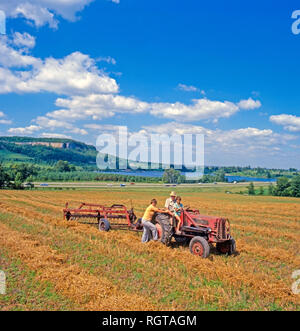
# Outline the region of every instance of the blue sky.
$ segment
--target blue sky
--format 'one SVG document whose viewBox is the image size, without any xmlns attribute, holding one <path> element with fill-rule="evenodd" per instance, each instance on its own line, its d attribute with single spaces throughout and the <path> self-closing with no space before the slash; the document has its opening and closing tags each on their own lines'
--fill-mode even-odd
<svg viewBox="0 0 300 331">
<path fill-rule="evenodd" d="M 98 134 L 113 131 L 117 125 L 126 125 L 131 132 L 154 133 L 203 133 L 206 137 L 206 164 L 227 165 L 245 165 L 275 167 L 299 167 L 300 155 L 300 112 L 299 73 L 300 35 L 293 34 L 291 28 L 295 20 L 291 18 L 293 12 L 300 9 L 300 2 L 258 1 L 179 1 L 97 0 L 93 1 L 71 0 L 67 2 L 60 0 L 10 0 L 0 0 L 0 9 L 7 13 L 6 36 L 0 35 L 0 134 L 43 137 L 48 136 L 69 137 L 95 145 Z"/>
</svg>

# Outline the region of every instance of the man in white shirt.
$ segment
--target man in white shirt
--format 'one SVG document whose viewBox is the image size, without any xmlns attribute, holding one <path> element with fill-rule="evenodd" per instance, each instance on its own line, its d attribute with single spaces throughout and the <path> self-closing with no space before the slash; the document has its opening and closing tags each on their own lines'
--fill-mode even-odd
<svg viewBox="0 0 300 331">
<path fill-rule="evenodd" d="M 174 212 L 174 205 L 176 202 L 176 193 L 173 191 L 172 193 L 171 191 L 170 198 L 167 199 L 165 205 L 165 209 L 166 207 L 169 211 Z"/>
</svg>

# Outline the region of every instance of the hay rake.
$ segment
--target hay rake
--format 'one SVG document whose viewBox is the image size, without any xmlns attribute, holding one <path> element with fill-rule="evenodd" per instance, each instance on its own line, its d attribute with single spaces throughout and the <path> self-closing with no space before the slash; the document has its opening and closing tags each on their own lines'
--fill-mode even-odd
<svg viewBox="0 0 300 331">
<path fill-rule="evenodd" d="M 68 221 L 77 221 L 82 222 L 85 220 L 90 220 L 94 221 L 89 223 L 85 222 L 83 223 L 89 224 L 93 224 L 98 225 L 99 231 L 108 231 L 112 228 L 127 230 L 138 231 L 142 231 L 142 228 L 140 220 L 137 221 L 137 218 L 134 212 L 133 208 L 129 209 L 124 205 L 119 204 L 115 204 L 110 207 L 102 206 L 104 205 L 95 204 L 81 203 L 79 207 L 74 209 L 69 208 L 69 203 L 67 203 L 63 211 L 64 219 Z"/>
</svg>

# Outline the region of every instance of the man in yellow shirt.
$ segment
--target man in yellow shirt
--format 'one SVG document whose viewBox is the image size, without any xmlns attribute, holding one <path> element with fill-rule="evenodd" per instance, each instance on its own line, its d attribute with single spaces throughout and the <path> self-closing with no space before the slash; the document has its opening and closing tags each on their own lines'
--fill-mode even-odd
<svg viewBox="0 0 300 331">
<path fill-rule="evenodd" d="M 162 210 L 156 207 L 157 205 L 157 201 L 156 199 L 152 199 L 150 204 L 147 208 L 142 219 L 143 228 L 144 230 L 142 238 L 142 242 L 144 243 L 150 241 L 151 234 L 154 241 L 158 241 L 158 234 L 157 230 L 155 226 L 152 222 L 153 217 L 156 212 L 161 213 L 166 213 L 172 215 L 171 211 Z"/>
</svg>

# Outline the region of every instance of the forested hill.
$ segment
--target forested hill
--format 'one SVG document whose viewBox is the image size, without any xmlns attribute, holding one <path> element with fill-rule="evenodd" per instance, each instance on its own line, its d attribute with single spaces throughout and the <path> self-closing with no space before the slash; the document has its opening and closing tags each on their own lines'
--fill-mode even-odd
<svg viewBox="0 0 300 331">
<path fill-rule="evenodd" d="M 11 143 L 17 144 L 20 145 L 44 145 L 46 146 L 47 144 L 51 146 L 52 144 L 54 147 L 61 148 L 67 148 L 81 150 L 95 150 L 95 147 L 91 145 L 87 145 L 87 144 L 70 139 L 54 138 L 40 138 L 24 137 L 20 137 L 16 136 L 14 137 L 0 137 L 0 142 Z"/>
<path fill-rule="evenodd" d="M 24 162 L 41 163 L 52 164 L 60 160 L 68 161 L 73 164 L 95 164 L 97 152 L 94 146 L 84 144 L 84 143 L 69 139 L 47 138 L 16 137 L 0 137 L 0 162 L 16 162 L 20 161 Z"/>
</svg>

